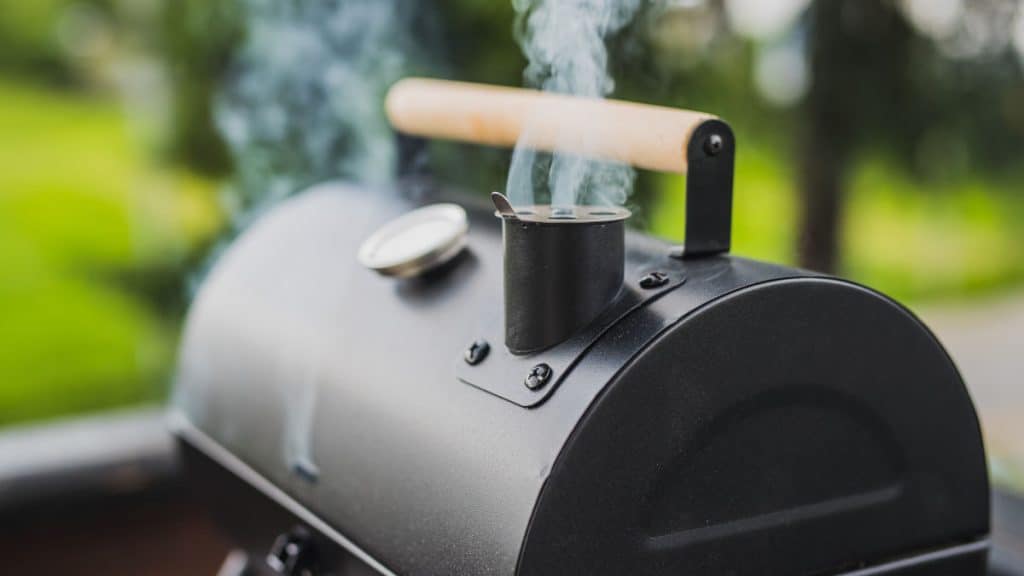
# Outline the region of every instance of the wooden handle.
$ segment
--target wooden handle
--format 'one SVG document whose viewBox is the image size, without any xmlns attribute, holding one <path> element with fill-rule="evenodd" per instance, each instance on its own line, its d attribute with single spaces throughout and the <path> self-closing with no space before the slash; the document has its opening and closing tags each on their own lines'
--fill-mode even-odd
<svg viewBox="0 0 1024 576">
<path fill-rule="evenodd" d="M 397 130 L 415 136 L 456 140 L 494 146 L 513 147 L 522 137 L 524 145 L 537 150 L 561 152 L 622 163 L 653 170 L 683 173 L 687 168 L 687 147 L 693 130 L 703 122 L 716 117 L 705 113 L 621 101 L 583 98 L 533 90 L 408 77 L 394 84 L 387 95 L 386 110 L 391 123 Z"/>
</svg>

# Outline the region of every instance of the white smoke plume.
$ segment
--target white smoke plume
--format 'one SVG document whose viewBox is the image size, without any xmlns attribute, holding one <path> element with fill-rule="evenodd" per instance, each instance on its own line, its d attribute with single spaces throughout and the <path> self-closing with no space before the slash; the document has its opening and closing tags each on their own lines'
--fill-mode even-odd
<svg viewBox="0 0 1024 576">
<path fill-rule="evenodd" d="M 236 203 L 232 211 L 242 221 L 300 188 L 331 178 L 344 178 L 361 182 L 383 182 L 392 176 L 396 154 L 395 141 L 381 107 L 387 88 L 416 65 L 409 55 L 424 53 L 414 45 L 414 19 L 424 16 L 414 0 L 309 0 L 298 2 L 274 0 L 235 0 L 245 23 L 246 38 L 216 107 L 216 122 L 234 157 L 236 166 Z"/>
<path fill-rule="evenodd" d="M 527 84 L 544 90 L 595 98 L 605 97 L 614 90 L 614 82 L 608 71 L 607 39 L 630 23 L 643 4 L 643 0 L 512 0 L 517 16 L 517 38 L 529 63 L 524 74 Z M 523 144 L 529 139 L 529 126 L 514 151 L 506 188 L 512 202 L 517 205 L 549 202 L 554 205 L 590 204 L 623 205 L 632 190 L 635 174 L 631 167 L 588 160 L 574 155 L 537 153 Z"/>
<path fill-rule="evenodd" d="M 382 108 L 386 91 L 396 80 L 428 64 L 417 42 L 427 25 L 417 0 L 235 0 L 247 35 L 215 108 L 215 121 L 235 160 L 235 184 L 227 197 L 236 233 L 280 200 L 308 186 L 335 178 L 367 183 L 387 182 L 394 176 L 397 158 L 396 140 Z M 314 482 L 318 472 L 312 438 L 319 381 L 312 369 L 281 400 L 286 410 L 282 444 L 285 463 L 301 476 Z M 205 406 L 205 390 L 177 387 L 174 404 L 193 414 Z M 192 281 L 192 293 L 226 244 L 221 245 Z"/>
</svg>

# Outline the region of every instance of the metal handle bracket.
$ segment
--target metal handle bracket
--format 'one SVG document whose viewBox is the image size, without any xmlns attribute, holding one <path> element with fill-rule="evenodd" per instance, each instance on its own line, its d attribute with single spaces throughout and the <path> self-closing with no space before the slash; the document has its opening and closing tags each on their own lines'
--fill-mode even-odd
<svg viewBox="0 0 1024 576">
<path fill-rule="evenodd" d="M 706 257 L 729 252 L 731 243 L 731 228 L 735 149 L 735 138 L 728 124 L 717 119 L 703 121 L 694 129 L 687 146 L 687 171 L 685 239 L 684 247 L 673 255 L 684 258 Z"/>
</svg>

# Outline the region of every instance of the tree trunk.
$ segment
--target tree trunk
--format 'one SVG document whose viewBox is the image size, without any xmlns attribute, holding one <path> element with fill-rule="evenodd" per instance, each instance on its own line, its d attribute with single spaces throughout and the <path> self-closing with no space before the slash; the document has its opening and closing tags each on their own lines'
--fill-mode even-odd
<svg viewBox="0 0 1024 576">
<path fill-rule="evenodd" d="M 812 127 L 801 148 L 802 165 L 801 169 L 800 194 L 802 201 L 802 211 L 799 225 L 798 254 L 800 267 L 827 273 L 836 273 L 839 264 L 840 238 L 844 196 L 845 192 L 843 177 L 846 158 L 833 148 L 827 134 L 823 135 Z"/>
<path fill-rule="evenodd" d="M 816 0 L 810 8 L 808 38 L 811 85 L 802 110 L 800 140 L 795 149 L 800 156 L 799 194 L 802 208 L 798 246 L 799 263 L 804 267 L 833 274 L 840 265 L 842 225 L 844 221 L 847 175 L 857 145 L 865 135 L 871 135 L 873 145 L 891 143 L 897 151 L 909 149 L 907 144 L 899 145 L 899 136 L 907 131 L 906 119 L 914 112 L 914 103 L 907 98 L 912 69 L 910 62 L 911 30 L 902 18 L 895 3 L 888 0 Z"/>
<path fill-rule="evenodd" d="M 802 211 L 799 224 L 798 257 L 801 267 L 833 274 L 839 265 L 840 235 L 845 187 L 844 176 L 850 153 L 851 130 L 849 111 L 844 112 L 844 103 L 848 103 L 850 79 L 854 76 L 847 64 L 850 46 L 846 45 L 842 22 L 844 0 L 818 0 L 810 9 L 810 32 L 809 37 L 811 86 L 805 102 L 802 117 L 805 126 L 797 133 L 800 140 L 795 148 L 799 155 L 800 174 L 798 182 Z"/>
</svg>

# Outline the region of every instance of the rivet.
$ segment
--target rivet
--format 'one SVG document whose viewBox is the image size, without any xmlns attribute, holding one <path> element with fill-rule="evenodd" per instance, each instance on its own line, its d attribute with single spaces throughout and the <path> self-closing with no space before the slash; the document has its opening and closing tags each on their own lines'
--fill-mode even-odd
<svg viewBox="0 0 1024 576">
<path fill-rule="evenodd" d="M 639 283 L 640 287 L 644 289 L 654 289 L 663 286 L 669 282 L 669 277 L 666 273 L 658 271 L 654 271 L 644 275 L 644 276 L 640 278 Z"/>
<path fill-rule="evenodd" d="M 724 146 L 724 142 L 722 138 L 719 134 L 712 134 L 704 141 L 704 151 L 710 156 L 715 156 L 721 152 Z"/>
<path fill-rule="evenodd" d="M 553 372 L 549 365 L 542 363 L 533 367 L 524 382 L 525 385 L 528 389 L 536 391 L 542 388 L 547 384 L 551 377 Z"/>
<path fill-rule="evenodd" d="M 464 359 L 467 364 L 472 365 L 478 364 L 484 360 L 488 354 L 490 349 L 489 343 L 485 340 L 480 339 L 474 342 L 464 351 Z"/>
</svg>

